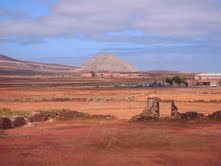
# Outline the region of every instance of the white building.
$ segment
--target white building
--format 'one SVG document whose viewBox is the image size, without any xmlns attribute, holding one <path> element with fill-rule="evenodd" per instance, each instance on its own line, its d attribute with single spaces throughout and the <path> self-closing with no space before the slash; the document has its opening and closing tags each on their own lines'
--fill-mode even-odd
<svg viewBox="0 0 221 166">
<path fill-rule="evenodd" d="M 194 80 L 190 82 L 190 85 L 201 85 L 214 86 L 218 86 L 221 81 L 221 73 L 203 73 L 195 75 Z"/>
<path fill-rule="evenodd" d="M 198 74 L 195 76 L 195 80 L 221 80 L 221 73 L 201 73 L 203 74 Z"/>
</svg>

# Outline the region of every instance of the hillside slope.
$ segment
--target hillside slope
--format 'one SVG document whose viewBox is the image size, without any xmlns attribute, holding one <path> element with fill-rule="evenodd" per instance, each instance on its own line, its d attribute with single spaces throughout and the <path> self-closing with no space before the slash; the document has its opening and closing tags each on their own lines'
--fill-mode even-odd
<svg viewBox="0 0 221 166">
<path fill-rule="evenodd" d="M 76 69 L 76 67 L 69 66 L 63 65 L 53 64 L 49 64 L 37 62 L 21 61 L 14 59 L 4 55 L 0 55 L 0 74 L 23 74 L 27 75 L 34 74 L 55 73 L 64 72 L 72 72 L 70 71 Z"/>
<path fill-rule="evenodd" d="M 4 55 L 0 54 L 0 61 L 17 61 L 17 60 Z"/>
</svg>

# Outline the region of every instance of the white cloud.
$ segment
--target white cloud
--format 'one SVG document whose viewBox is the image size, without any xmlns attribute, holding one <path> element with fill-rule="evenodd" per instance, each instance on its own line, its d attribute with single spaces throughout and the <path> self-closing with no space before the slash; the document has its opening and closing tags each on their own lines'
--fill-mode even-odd
<svg viewBox="0 0 221 166">
<path fill-rule="evenodd" d="M 137 29 L 142 31 L 146 34 L 150 34 L 154 33 L 163 36 L 189 37 L 216 36 L 221 33 L 221 9 L 216 0 L 199 0 L 195 1 L 191 0 L 132 0 L 113 0 L 109 1 L 101 0 L 61 0 L 60 2 L 52 7 L 52 13 L 48 16 L 32 19 L 16 20 L 16 19 L 0 21 L 0 36 L 13 36 L 11 35 L 26 36 L 51 37 L 58 36 L 73 35 L 81 33 L 94 36 L 99 36 L 111 31 L 121 31 L 127 29 Z"/>
</svg>

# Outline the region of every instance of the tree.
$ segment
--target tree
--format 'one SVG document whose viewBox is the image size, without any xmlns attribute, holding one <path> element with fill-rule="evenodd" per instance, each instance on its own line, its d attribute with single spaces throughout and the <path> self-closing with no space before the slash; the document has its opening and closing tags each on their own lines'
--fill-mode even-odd
<svg viewBox="0 0 221 166">
<path fill-rule="evenodd" d="M 167 83 L 171 85 L 173 85 L 173 79 L 167 77 L 165 81 Z"/>
<path fill-rule="evenodd" d="M 184 84 L 186 84 L 186 78 L 184 78 L 186 77 L 182 78 L 179 76 L 175 76 L 174 78 L 173 76 L 173 81 L 179 85 Z"/>
<path fill-rule="evenodd" d="M 181 77 L 177 76 L 175 76 L 174 78 L 173 76 L 173 80 L 176 84 L 181 85 L 182 84 L 182 80 Z"/>
<path fill-rule="evenodd" d="M 97 74 L 93 71 L 90 72 L 92 77 L 94 78 L 96 75 Z"/>
<path fill-rule="evenodd" d="M 179 76 L 175 76 L 171 78 L 166 78 L 165 82 L 166 80 L 166 83 L 170 83 L 168 84 L 173 85 L 174 82 L 179 85 L 188 83 L 186 82 L 186 78 L 182 78 Z"/>
</svg>

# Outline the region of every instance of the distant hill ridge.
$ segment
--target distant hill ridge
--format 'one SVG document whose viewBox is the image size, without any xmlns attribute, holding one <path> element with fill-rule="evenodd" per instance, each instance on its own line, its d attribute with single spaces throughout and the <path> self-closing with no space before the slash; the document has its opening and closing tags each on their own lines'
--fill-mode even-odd
<svg viewBox="0 0 221 166">
<path fill-rule="evenodd" d="M 4 75 L 10 74 L 14 75 L 19 74 L 32 74 L 53 73 L 66 72 L 70 72 L 77 68 L 76 67 L 64 65 L 54 64 L 48 64 L 39 62 L 23 61 L 17 60 L 4 55 L 0 54 L 0 74 L 6 74 Z"/>
<path fill-rule="evenodd" d="M 17 60 L 4 55 L 0 54 L 0 60 L 9 61 L 19 61 Z"/>
<path fill-rule="evenodd" d="M 85 63 L 80 66 L 83 69 L 94 71 L 99 72 L 97 71 L 115 72 L 137 72 L 138 70 L 138 69 L 114 55 L 112 54 L 104 54 L 102 55 L 98 55 L 94 57 Z"/>
</svg>

